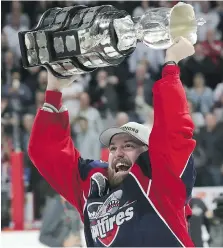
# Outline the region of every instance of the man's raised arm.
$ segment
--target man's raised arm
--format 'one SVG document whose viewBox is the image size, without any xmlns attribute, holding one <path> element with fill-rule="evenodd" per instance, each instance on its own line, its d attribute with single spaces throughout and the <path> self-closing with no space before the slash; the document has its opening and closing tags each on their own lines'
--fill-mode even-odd
<svg viewBox="0 0 223 248">
<path fill-rule="evenodd" d="M 184 172 L 189 159 L 195 147 L 195 142 L 192 138 L 193 134 L 194 125 L 189 114 L 186 96 L 180 77 L 180 70 L 177 64 L 179 61 L 193 54 L 194 52 L 194 47 L 185 38 L 180 38 L 171 48 L 167 49 L 166 56 L 166 64 L 163 69 L 162 74 L 162 79 L 156 82 L 153 88 L 154 100 L 154 125 L 150 136 L 149 145 L 149 150 L 152 164 L 153 178 L 160 178 L 162 181 L 168 178 L 167 173 L 180 178 Z M 187 173 L 193 173 L 192 171 Z"/>
<path fill-rule="evenodd" d="M 48 71 L 48 84 L 45 96 L 45 102 L 42 109 L 38 110 L 34 123 L 31 134 L 28 150 L 29 155 L 33 163 L 42 175 L 60 195 L 64 196 L 70 203 L 76 207 L 81 215 L 84 202 L 80 179 L 78 166 L 82 160 L 79 153 L 74 146 L 70 134 L 70 129 L 68 111 L 62 107 L 62 94 L 60 91 L 62 83 L 68 84 L 67 80 L 60 80 L 54 77 Z"/>
</svg>

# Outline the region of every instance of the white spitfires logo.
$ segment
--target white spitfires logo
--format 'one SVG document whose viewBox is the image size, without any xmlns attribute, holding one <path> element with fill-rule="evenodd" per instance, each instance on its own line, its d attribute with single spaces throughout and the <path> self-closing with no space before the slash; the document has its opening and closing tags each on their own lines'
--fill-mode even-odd
<svg viewBox="0 0 223 248">
<path fill-rule="evenodd" d="M 110 195 L 104 203 L 98 202 L 90 203 L 87 208 L 89 218 L 90 222 L 92 237 L 96 242 L 97 238 L 103 245 L 108 246 L 112 244 L 116 237 L 118 233 L 120 227 L 123 223 L 127 222 L 133 218 L 134 212 L 133 206 L 130 206 L 136 201 L 130 202 L 126 202 L 124 205 L 120 206 L 120 201 L 123 194 L 123 190 L 118 190 Z"/>
</svg>

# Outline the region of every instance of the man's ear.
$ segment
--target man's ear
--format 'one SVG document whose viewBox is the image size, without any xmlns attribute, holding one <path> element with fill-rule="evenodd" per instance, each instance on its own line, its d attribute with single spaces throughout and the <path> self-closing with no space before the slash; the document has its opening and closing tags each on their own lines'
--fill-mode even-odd
<svg viewBox="0 0 223 248">
<path fill-rule="evenodd" d="M 145 145 L 143 147 L 143 152 L 148 151 L 148 147 L 149 146 Z"/>
<path fill-rule="evenodd" d="M 147 145 L 143 145 L 141 148 L 141 153 L 143 153 L 147 151 L 148 151 L 148 146 Z"/>
</svg>

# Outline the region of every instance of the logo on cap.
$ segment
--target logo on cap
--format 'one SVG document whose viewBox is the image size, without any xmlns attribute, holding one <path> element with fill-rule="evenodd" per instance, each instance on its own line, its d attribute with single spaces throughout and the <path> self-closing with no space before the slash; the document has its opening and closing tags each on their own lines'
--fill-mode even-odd
<svg viewBox="0 0 223 248">
<path fill-rule="evenodd" d="M 123 126 L 121 129 L 128 131 L 135 132 L 133 133 L 137 133 L 140 131 L 138 129 L 127 126 Z"/>
</svg>

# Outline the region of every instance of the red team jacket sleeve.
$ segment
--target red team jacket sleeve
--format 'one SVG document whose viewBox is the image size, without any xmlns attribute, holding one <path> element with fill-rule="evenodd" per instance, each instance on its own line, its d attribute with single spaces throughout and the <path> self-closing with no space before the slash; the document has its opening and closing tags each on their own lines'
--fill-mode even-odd
<svg viewBox="0 0 223 248">
<path fill-rule="evenodd" d="M 195 147 L 195 142 L 192 138 L 193 134 L 194 125 L 189 114 L 187 101 L 185 91 L 180 79 L 180 70 L 178 66 L 168 65 L 163 68 L 162 75 L 162 79 L 158 80 L 153 87 L 154 101 L 154 123 L 149 142 L 149 152 L 151 161 L 153 182 L 157 181 L 162 187 L 167 185 L 169 189 L 179 187 L 179 191 L 185 191 L 185 186 L 180 179 L 187 165 L 187 163 Z"/>
<path fill-rule="evenodd" d="M 78 168 L 78 162 L 80 155 L 74 146 L 70 135 L 69 120 L 67 111 L 60 113 L 53 113 L 42 110 L 39 110 L 36 116 L 32 130 L 28 150 L 29 155 L 33 163 L 42 175 L 58 193 L 65 197 L 70 203 L 76 207 L 80 214 L 82 214 L 83 204 L 83 199 Z M 52 104 L 58 109 L 61 105 L 61 93 L 57 92 L 48 92 L 46 94 L 46 102 Z"/>
<path fill-rule="evenodd" d="M 185 168 L 188 160 L 195 147 L 195 142 L 192 138 L 193 135 L 194 125 L 189 113 L 185 91 L 180 79 L 180 71 L 178 67 L 173 65 L 168 65 L 164 67 L 162 74 L 162 79 L 156 82 L 153 88 L 154 100 L 154 125 L 150 136 L 149 145 L 152 158 L 153 157 L 163 157 L 167 162 L 163 164 L 167 166 L 170 166 L 171 172 L 180 177 Z M 162 173 L 163 165 L 159 165 L 152 169 Z M 157 154 L 155 153 L 161 154 L 161 156 L 152 156 Z"/>
</svg>

